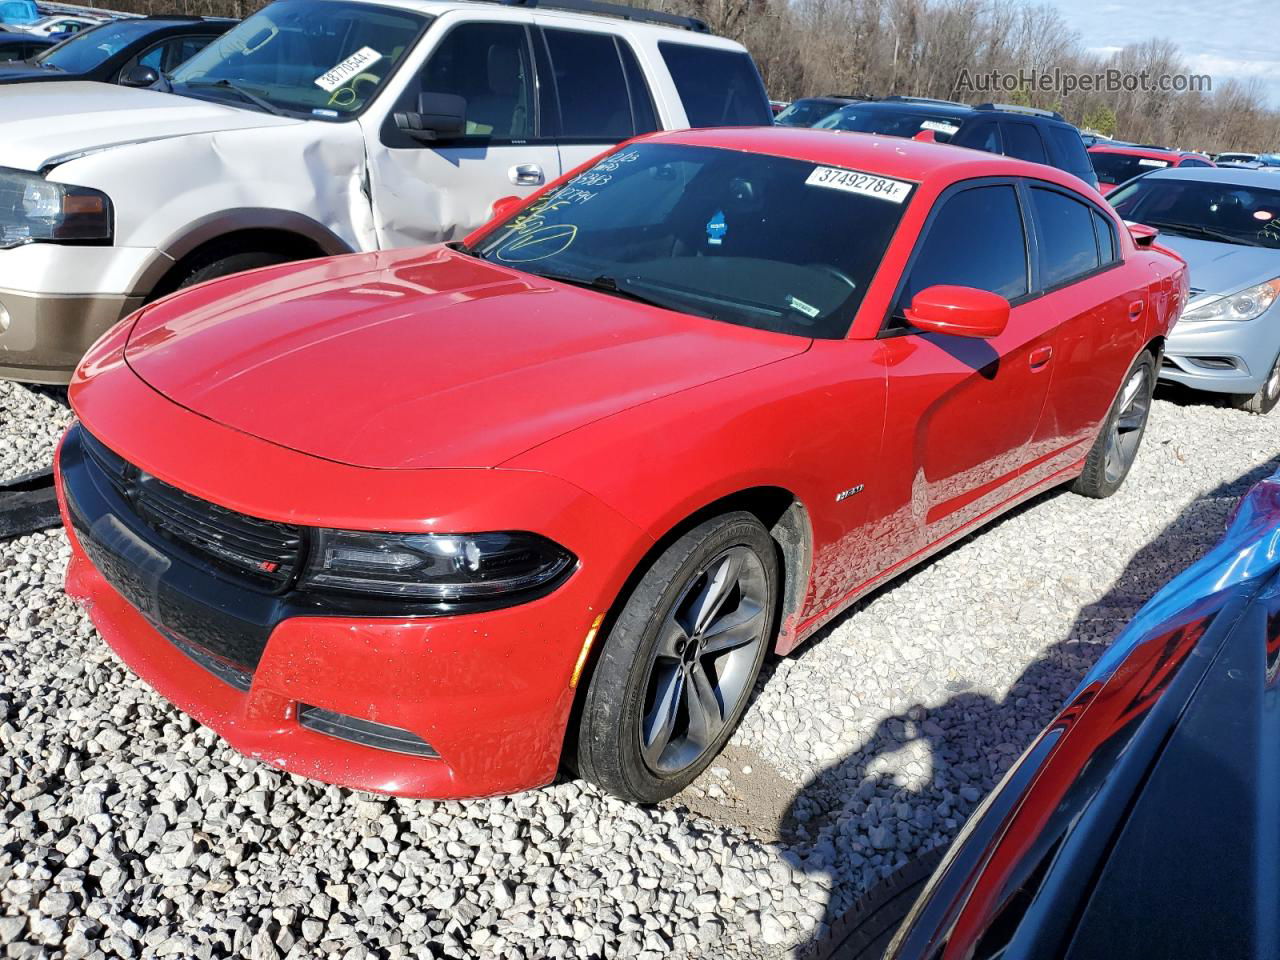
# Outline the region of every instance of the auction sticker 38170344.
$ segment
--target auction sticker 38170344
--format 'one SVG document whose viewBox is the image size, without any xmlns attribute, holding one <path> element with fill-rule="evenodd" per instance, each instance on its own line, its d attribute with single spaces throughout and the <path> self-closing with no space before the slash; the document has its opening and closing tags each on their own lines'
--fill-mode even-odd
<svg viewBox="0 0 1280 960">
<path fill-rule="evenodd" d="M 912 184 L 908 182 L 836 168 L 821 166 L 815 168 L 805 181 L 806 185 L 825 187 L 879 198 L 895 203 L 902 203 L 910 193 Z"/>
</svg>

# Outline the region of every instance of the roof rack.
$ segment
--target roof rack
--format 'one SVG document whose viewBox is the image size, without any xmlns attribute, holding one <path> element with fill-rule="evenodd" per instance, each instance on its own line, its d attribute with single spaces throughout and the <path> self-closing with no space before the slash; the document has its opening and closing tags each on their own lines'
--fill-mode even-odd
<svg viewBox="0 0 1280 960">
<path fill-rule="evenodd" d="M 904 102 L 962 107 L 969 106 L 960 102 L 936 98 L 921 97 L 901 95 L 892 95 L 880 98 L 885 101 Z"/>
<path fill-rule="evenodd" d="M 974 109 L 1010 112 L 1046 117 L 1057 120 L 1064 120 L 1063 116 L 1055 111 L 1013 104 L 993 103 L 978 104 Z"/>
<path fill-rule="evenodd" d="M 842 99 L 856 101 L 863 101 L 876 99 L 870 95 L 863 93 L 829 93 L 821 95 L 821 98 L 828 99 Z"/>
<path fill-rule="evenodd" d="M 629 20 L 663 24 L 702 33 L 712 33 L 706 22 L 696 17 L 684 16 L 598 0 L 482 0 L 482 2 L 496 2 L 504 5 L 569 11 L 605 15 Z"/>
</svg>

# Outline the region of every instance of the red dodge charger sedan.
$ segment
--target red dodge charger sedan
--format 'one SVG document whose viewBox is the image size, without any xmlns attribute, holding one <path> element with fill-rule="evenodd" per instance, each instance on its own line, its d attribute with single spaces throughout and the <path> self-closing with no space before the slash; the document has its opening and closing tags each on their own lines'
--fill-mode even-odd
<svg viewBox="0 0 1280 960">
<path fill-rule="evenodd" d="M 205 283 L 146 307 L 110 331 L 85 358 L 70 389 L 77 420 L 59 450 L 59 491 L 74 552 L 66 583 L 120 657 L 159 692 L 249 756 L 319 780 L 407 796 L 450 797 L 512 791 L 548 783 L 564 765 L 619 796 L 649 803 L 679 791 L 716 756 L 742 714 L 768 651 L 786 653 L 868 591 L 1033 494 L 1064 484 L 1095 498 L 1115 492 L 1135 459 L 1165 338 L 1186 300 L 1185 266 L 1141 231 L 1138 241 L 1092 189 L 1052 168 L 956 147 L 796 128 L 662 133 L 628 143 L 554 184 L 459 243 L 278 266 Z"/>
</svg>

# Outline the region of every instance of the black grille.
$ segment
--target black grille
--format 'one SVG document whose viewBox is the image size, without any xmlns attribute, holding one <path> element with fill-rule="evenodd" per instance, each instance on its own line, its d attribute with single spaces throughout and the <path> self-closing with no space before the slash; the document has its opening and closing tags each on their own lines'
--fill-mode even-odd
<svg viewBox="0 0 1280 960">
<path fill-rule="evenodd" d="M 305 704 L 299 704 L 298 721 L 302 727 L 330 736 L 369 747 L 422 757 L 439 757 L 438 752 L 418 736 L 409 731 Z"/>
<path fill-rule="evenodd" d="M 115 454 L 86 432 L 82 432 L 87 455 L 143 521 L 164 538 L 181 544 L 219 565 L 266 587 L 277 589 L 285 587 L 297 573 L 302 560 L 303 538 L 301 527 L 250 517 L 197 498 L 139 470 Z"/>
</svg>

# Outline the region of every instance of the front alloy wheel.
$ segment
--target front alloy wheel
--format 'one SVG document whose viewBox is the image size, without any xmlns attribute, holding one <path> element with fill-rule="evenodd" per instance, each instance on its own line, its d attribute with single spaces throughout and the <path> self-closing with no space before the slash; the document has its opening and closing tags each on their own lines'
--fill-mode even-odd
<svg viewBox="0 0 1280 960">
<path fill-rule="evenodd" d="M 628 598 L 603 645 L 586 692 L 578 732 L 577 769 L 582 776 L 623 799 L 649 804 L 676 794 L 706 768 L 723 747 L 745 709 L 765 655 L 773 639 L 778 578 L 777 547 L 755 516 L 737 511 L 706 521 L 679 538 L 652 563 Z"/>
<path fill-rule="evenodd" d="M 1234 405 L 1239 409 L 1252 413 L 1262 415 L 1269 413 L 1275 408 L 1280 400 L 1280 356 L 1277 356 L 1267 378 L 1255 393 L 1250 395 L 1242 395 L 1234 398 Z"/>
</svg>

